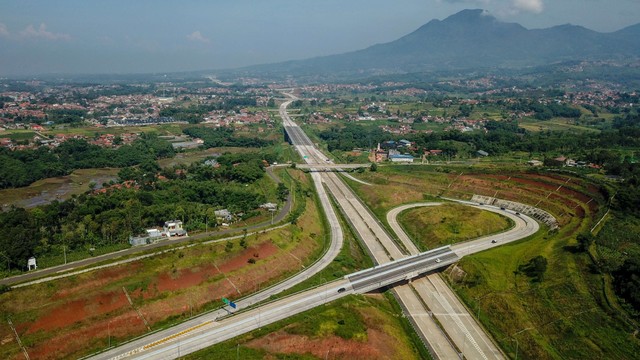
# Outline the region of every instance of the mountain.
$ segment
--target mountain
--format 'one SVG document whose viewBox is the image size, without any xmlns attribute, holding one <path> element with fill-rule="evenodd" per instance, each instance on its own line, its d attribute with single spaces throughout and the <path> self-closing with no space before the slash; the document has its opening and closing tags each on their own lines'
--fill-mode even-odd
<svg viewBox="0 0 640 360">
<path fill-rule="evenodd" d="M 544 29 L 529 30 L 518 24 L 500 21 L 483 10 L 462 10 L 444 20 L 432 20 L 406 36 L 388 43 L 374 45 L 362 50 L 336 55 L 250 67 L 242 70 L 291 75 L 353 74 L 368 75 L 481 68 L 516 68 L 543 65 L 561 61 L 622 59 L 640 57 L 640 24 L 611 33 L 601 33 L 581 27 L 567 24 Z"/>
</svg>

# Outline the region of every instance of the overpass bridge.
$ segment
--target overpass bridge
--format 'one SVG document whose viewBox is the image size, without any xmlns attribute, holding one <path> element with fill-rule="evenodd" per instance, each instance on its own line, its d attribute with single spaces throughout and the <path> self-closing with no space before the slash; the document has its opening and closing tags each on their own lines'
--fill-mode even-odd
<svg viewBox="0 0 640 360">
<path fill-rule="evenodd" d="M 251 306 L 242 300 L 234 300 L 239 309 L 228 306 L 183 323 L 180 327 L 181 331 L 176 333 L 174 328 L 159 331 L 105 352 L 95 355 L 90 359 L 167 359 L 197 351 L 291 316 L 351 294 L 360 294 L 408 280 L 449 265 L 459 260 L 459 256 L 446 246 L 386 263 L 348 275 L 341 279 L 248 309 L 242 307 Z"/>
<path fill-rule="evenodd" d="M 344 169 L 370 168 L 371 164 L 370 163 L 358 164 L 336 164 L 328 162 L 325 164 L 296 164 L 296 168 L 305 170 L 316 171 L 327 170 L 332 171 L 336 171 Z"/>
<path fill-rule="evenodd" d="M 345 276 L 355 293 L 366 293 L 376 289 L 403 281 L 410 280 L 425 273 L 430 272 L 457 262 L 459 258 L 457 254 L 453 252 L 449 246 L 446 246 L 415 255 L 388 262 L 381 265 Z"/>
</svg>

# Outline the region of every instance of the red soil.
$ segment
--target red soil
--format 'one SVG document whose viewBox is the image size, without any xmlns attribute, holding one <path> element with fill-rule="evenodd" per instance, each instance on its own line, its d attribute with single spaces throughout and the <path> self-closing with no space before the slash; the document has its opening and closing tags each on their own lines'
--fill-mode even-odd
<svg viewBox="0 0 640 360">
<path fill-rule="evenodd" d="M 169 273 L 164 273 L 159 275 L 156 285 L 159 292 L 170 291 L 175 291 L 184 288 L 194 286 L 200 284 L 210 276 L 218 274 L 218 272 L 213 265 L 210 265 L 205 267 L 201 267 L 192 270 L 188 269 L 184 269 L 176 272 L 175 274 Z"/>
<path fill-rule="evenodd" d="M 335 336 L 324 338 L 315 339 L 304 336 L 287 334 L 283 331 L 279 331 L 268 335 L 259 339 L 253 340 L 247 343 L 247 347 L 262 349 L 274 354 L 310 354 L 316 357 L 324 359 L 361 359 L 365 360 L 374 359 L 395 359 L 397 355 L 395 350 L 392 345 L 396 342 L 388 335 L 377 330 L 371 329 L 367 330 L 368 340 L 366 343 L 350 340 L 346 340 Z"/>
<path fill-rule="evenodd" d="M 112 344 L 116 344 L 116 339 L 130 336 L 132 332 L 143 333 L 146 329 L 142 321 L 138 319 L 137 314 L 133 311 L 114 318 L 109 321 L 104 321 L 92 324 L 88 327 L 69 333 L 60 334 L 37 346 L 28 350 L 31 359 L 57 359 L 63 357 L 67 357 L 74 353 L 75 349 L 86 348 L 87 343 L 98 344 L 102 343 L 105 347 L 108 346 L 109 337 L 110 335 Z"/>
<path fill-rule="evenodd" d="M 252 247 L 248 248 L 241 253 L 230 260 L 226 262 L 219 266 L 220 272 L 227 273 L 241 268 L 247 266 L 249 258 L 264 259 L 273 255 L 278 252 L 278 248 L 274 244 L 269 241 L 261 244 L 257 247 Z M 258 253 L 258 256 L 253 256 Z"/>
<path fill-rule="evenodd" d="M 160 275 L 156 284 L 158 291 L 175 291 L 181 289 L 187 288 L 201 284 L 209 277 L 222 273 L 229 273 L 244 267 L 248 265 L 248 260 L 252 258 L 258 259 L 263 258 L 267 258 L 278 252 L 278 248 L 270 242 L 265 242 L 256 247 L 251 247 L 246 249 L 240 254 L 218 266 L 219 272 L 214 265 L 210 265 L 190 270 L 186 269 L 177 272 L 176 274 L 166 273 Z"/>
<path fill-rule="evenodd" d="M 49 311 L 47 315 L 41 317 L 28 328 L 27 333 L 31 333 L 40 330 L 48 331 L 69 326 L 73 324 L 101 314 L 104 314 L 128 305 L 127 300 L 123 292 L 112 292 L 104 294 L 100 294 L 88 299 L 82 299 L 63 304 Z"/>
<path fill-rule="evenodd" d="M 89 281 L 78 281 L 78 285 L 57 292 L 52 299 L 59 304 L 32 323 L 16 324 L 19 332 L 26 335 L 40 330 L 52 332 L 52 336 L 28 349 L 32 358 L 60 358 L 82 353 L 83 348 L 106 345 L 110 331 L 112 337 L 126 338 L 142 334 L 147 331 L 143 322 L 131 307 L 122 291 L 116 291 L 101 293 L 100 288 L 106 284 L 124 278 L 129 273 L 142 266 L 142 262 L 136 262 L 124 267 L 117 267 L 96 272 Z M 206 304 L 224 297 L 239 297 L 239 293 L 252 292 L 265 285 L 275 277 L 300 268 L 300 263 L 287 252 L 280 251 L 271 241 L 266 241 L 258 245 L 250 248 L 220 264 L 218 271 L 213 264 L 200 266 L 193 269 L 181 269 L 173 273 L 163 273 L 151 280 L 151 285 L 146 289 L 138 289 L 130 294 L 133 299 L 143 298 L 143 300 L 161 297 L 163 293 L 170 291 L 173 295 L 159 301 L 143 301 L 140 310 L 145 318 L 152 326 L 170 316 L 188 314 L 191 308 L 196 312 Z M 292 251 L 301 259 L 306 259 L 314 248 L 302 242 Z M 64 299 L 86 291 L 89 295 L 84 298 L 73 300 L 63 304 Z M 220 279 L 212 283 L 207 283 L 208 278 L 215 275 Z M 225 274 L 238 290 L 226 279 L 219 277 L 221 272 Z M 256 259 L 256 264 L 249 264 L 248 259 Z M 236 271 L 247 267 L 247 271 Z"/>
<path fill-rule="evenodd" d="M 136 272 L 142 266 L 142 262 L 134 262 L 128 264 L 104 269 L 98 272 L 98 276 L 87 279 L 88 275 L 85 275 L 81 282 L 72 287 L 68 287 L 60 290 L 50 299 L 55 300 L 68 297 L 75 294 L 79 293 L 84 290 L 91 289 L 95 289 L 118 280 L 126 278 L 128 274 Z"/>
</svg>

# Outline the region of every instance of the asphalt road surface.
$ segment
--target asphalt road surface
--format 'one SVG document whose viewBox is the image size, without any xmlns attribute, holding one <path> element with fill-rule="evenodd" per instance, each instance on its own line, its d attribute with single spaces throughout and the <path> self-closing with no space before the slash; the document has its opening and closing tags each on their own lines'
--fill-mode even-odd
<svg viewBox="0 0 640 360">
<path fill-rule="evenodd" d="M 238 311 L 229 307 L 212 312 L 165 331 L 158 332 L 96 356 L 92 359 L 118 359 L 125 358 L 148 359 L 164 359 L 178 357 L 213 345 L 267 325 L 351 294 L 362 293 L 394 283 L 418 270 L 420 272 L 429 271 L 456 261 L 458 257 L 447 246 L 425 253 L 346 276 L 342 279 L 294 294 L 282 299 L 271 301 L 249 310 L 241 310 L 253 304 L 249 298 L 236 302 Z M 443 261 L 436 262 L 436 258 Z"/>
<path fill-rule="evenodd" d="M 172 358 L 209 346 L 215 342 L 222 341 L 259 327 L 268 322 L 274 321 L 354 292 L 351 283 L 334 282 L 245 312 L 232 315 L 229 320 L 221 319 L 225 313 L 233 310 L 228 307 L 200 317 L 162 332 L 157 333 L 95 357 L 97 359 L 120 358 L 123 354 L 127 356 L 133 355 L 137 358 Z M 438 358 L 448 359 L 459 358 L 458 349 L 469 359 L 503 358 L 502 353 L 495 347 L 449 288 L 438 276 L 434 278 L 426 277 L 394 289 L 403 308 L 423 339 L 428 339 L 432 350 Z M 382 264 L 418 253 L 410 239 L 399 236 L 398 241 L 394 240 L 361 202 L 335 173 L 311 173 L 332 230 L 332 246 L 342 239 L 340 227 L 324 187 L 330 192 L 378 264 Z M 306 135 L 291 120 L 286 112 L 289 101 L 281 105 L 280 113 L 296 148 L 312 169 L 331 162 L 316 149 Z M 474 245 L 469 244 L 438 255 L 444 257 L 447 262 L 455 257 L 483 250 L 484 245 L 479 242 Z M 267 298 L 269 293 L 264 291 L 259 294 L 237 301 L 238 307 L 245 308 Z M 447 331 L 447 337 L 434 322 L 433 315 L 454 325 L 443 326 Z M 424 260 L 436 264 L 434 258 Z M 357 285 L 364 292 L 368 287 Z M 142 353 L 136 350 L 147 347 Z M 337 252 L 341 247 L 335 246 Z M 292 286 L 293 282 L 283 288 Z"/>
</svg>

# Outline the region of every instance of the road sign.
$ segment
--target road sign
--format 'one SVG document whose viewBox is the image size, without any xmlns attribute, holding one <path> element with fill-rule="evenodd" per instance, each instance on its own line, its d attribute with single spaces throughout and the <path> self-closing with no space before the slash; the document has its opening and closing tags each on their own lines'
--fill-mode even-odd
<svg viewBox="0 0 640 360">
<path fill-rule="evenodd" d="M 233 302 L 229 302 L 229 304 L 232 308 L 236 309 L 237 307 L 237 305 Z"/>
<path fill-rule="evenodd" d="M 222 300 L 225 304 L 229 305 L 230 303 L 229 299 L 223 297 Z"/>
<path fill-rule="evenodd" d="M 306 155 L 304 155 L 303 158 L 306 159 L 309 157 Z"/>
</svg>

